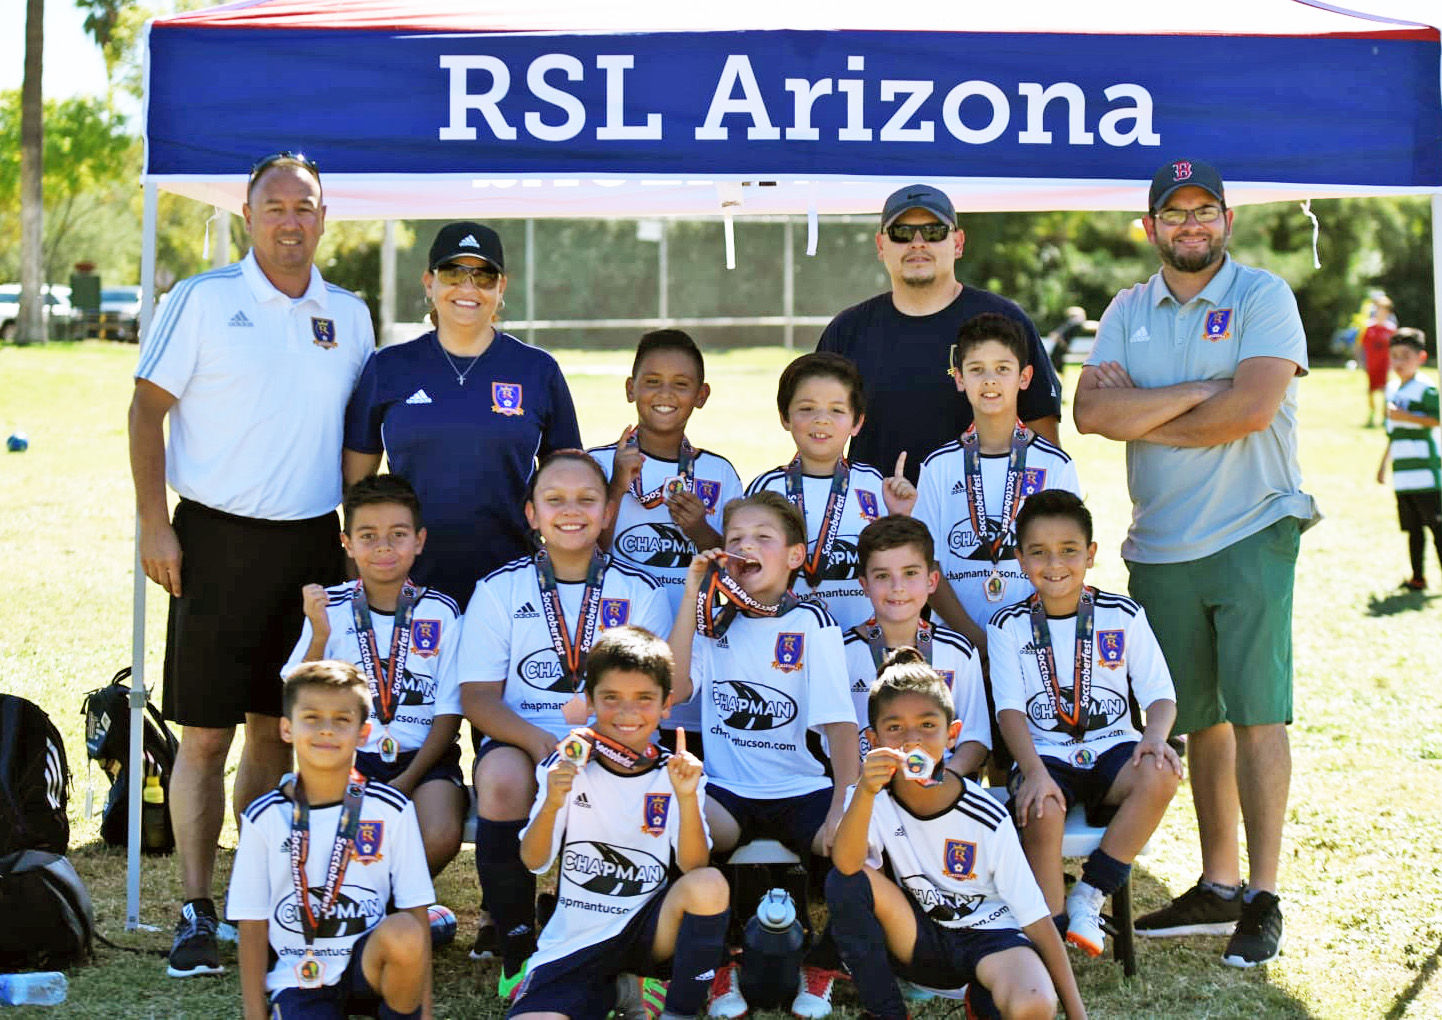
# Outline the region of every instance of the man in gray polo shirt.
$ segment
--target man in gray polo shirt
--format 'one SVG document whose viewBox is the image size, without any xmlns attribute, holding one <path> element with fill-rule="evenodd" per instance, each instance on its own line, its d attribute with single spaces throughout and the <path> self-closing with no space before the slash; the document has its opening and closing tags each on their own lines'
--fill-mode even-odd
<svg viewBox="0 0 1442 1020">
<path fill-rule="evenodd" d="M 1286 725 L 1292 721 L 1292 587 L 1300 532 L 1318 516 L 1312 498 L 1302 491 L 1296 440 L 1297 379 L 1307 372 L 1306 342 L 1294 296 L 1285 282 L 1269 272 L 1237 264 L 1226 252 L 1233 219 L 1218 171 L 1200 161 L 1176 160 L 1161 167 L 1152 183 L 1144 226 L 1163 263 L 1151 280 L 1119 293 L 1101 320 L 1097 341 L 1080 378 L 1074 411 L 1077 430 L 1125 442 L 1133 518 L 1122 552 L 1130 572 L 1130 591 L 1145 607 L 1173 673 L 1178 695 L 1177 733 L 1186 733 L 1202 855 L 1202 876 L 1197 885 L 1157 912 L 1137 919 L 1137 932 L 1148 935 L 1231 934 L 1223 962 L 1243 968 L 1266 962 L 1279 952 L 1282 929 L 1276 877 L 1291 768 Z M 1246 823 L 1250 880 L 1241 882 L 1237 824 Z"/>
</svg>

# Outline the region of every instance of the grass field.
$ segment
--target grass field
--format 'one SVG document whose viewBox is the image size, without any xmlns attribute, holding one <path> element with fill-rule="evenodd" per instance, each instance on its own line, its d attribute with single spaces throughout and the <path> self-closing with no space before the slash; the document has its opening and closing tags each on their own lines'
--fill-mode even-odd
<svg viewBox="0 0 1442 1020">
<path fill-rule="evenodd" d="M 1125 983 L 1116 964 L 1072 958 L 1093 1017 L 1440 1017 L 1442 1007 L 1442 695 L 1442 599 L 1396 590 L 1408 567 L 1390 493 L 1372 480 L 1383 441 L 1379 430 L 1363 430 L 1362 376 L 1326 368 L 1302 382 L 1302 458 L 1308 489 L 1318 497 L 1327 519 L 1304 537 L 1296 596 L 1296 723 L 1291 730 L 1295 765 L 1283 867 L 1285 954 L 1268 968 L 1242 973 L 1219 964 L 1222 938 L 1140 945 L 1140 976 Z M 179 892 L 171 861 L 145 861 L 142 919 L 165 930 L 155 934 L 124 931 L 124 854 L 99 847 L 97 817 L 82 817 L 86 777 L 80 697 L 130 660 L 133 505 L 125 452 L 125 415 L 136 348 L 87 341 L 39 348 L 0 347 L 0 432 L 28 431 L 30 451 L 0 456 L 0 555 L 15 585 L 0 605 L 0 688 L 37 700 L 61 727 L 77 780 L 71 804 L 73 858 L 96 899 L 98 929 L 116 942 L 159 952 L 168 947 Z M 69 1002 L 43 1015 L 86 1017 L 212 1017 L 238 1013 L 236 969 L 217 979 L 167 980 L 159 958 L 101 948 L 93 965 L 72 971 Z M 731 456 L 744 480 L 788 456 L 788 439 L 776 424 L 773 386 L 786 352 L 773 348 L 715 354 L 707 363 L 714 399 L 694 420 L 693 440 Z M 438 882 L 439 896 L 461 916 L 461 938 L 437 956 L 437 1016 L 499 1016 L 492 969 L 466 960 L 478 897 L 468 848 Z M 1116 552 L 1129 515 L 1121 446 L 1065 433 L 1099 523 L 1098 584 L 1124 590 L 1125 574 Z M 1182 790 L 1134 875 L 1138 909 L 1149 909 L 1191 884 L 1199 868 L 1189 793 Z M 562 351 L 588 445 L 610 442 L 629 419 L 620 389 L 630 361 L 619 353 Z M 152 585 L 147 633 L 149 673 L 159 675 L 165 606 Z M 220 881 L 228 874 L 236 833 L 228 824 L 221 838 Z M 838 1016 L 856 1016 L 854 999 L 846 989 L 837 993 Z M 929 1006 L 918 1017 L 946 1017 L 946 1007 Z M 1432 582 L 1442 586 L 1442 572 L 1429 563 Z"/>
</svg>

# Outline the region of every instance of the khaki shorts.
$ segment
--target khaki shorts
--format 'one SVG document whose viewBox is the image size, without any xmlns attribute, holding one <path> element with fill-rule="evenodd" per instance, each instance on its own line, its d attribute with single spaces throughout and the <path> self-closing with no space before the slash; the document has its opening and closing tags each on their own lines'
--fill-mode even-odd
<svg viewBox="0 0 1442 1020">
<path fill-rule="evenodd" d="M 1241 726 L 1292 722 L 1292 620 L 1293 588 L 1301 521 L 1287 517 L 1203 559 L 1178 563 L 1156 564 L 1128 562 L 1130 595 L 1142 604 L 1171 671 L 1179 708 L 1174 734 L 1192 733 L 1226 721 Z"/>
</svg>

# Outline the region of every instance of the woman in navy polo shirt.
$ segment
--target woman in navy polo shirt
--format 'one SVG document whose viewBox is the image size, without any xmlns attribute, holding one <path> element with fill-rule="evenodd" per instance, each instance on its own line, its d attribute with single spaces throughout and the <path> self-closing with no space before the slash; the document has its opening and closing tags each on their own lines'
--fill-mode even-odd
<svg viewBox="0 0 1442 1020">
<path fill-rule="evenodd" d="M 423 283 L 433 308 L 430 318 L 437 328 L 407 342 L 377 350 L 364 369 L 347 409 L 343 463 L 346 484 L 377 470 L 383 452 L 392 472 L 406 478 L 418 492 L 429 537 L 412 573 L 415 580 L 451 595 L 464 608 L 478 578 L 530 549 L 521 505 L 536 459 L 555 449 L 581 447 L 573 402 L 559 365 L 550 355 L 496 329 L 493 324 L 506 287 L 502 242 L 494 230 L 471 221 L 443 226 L 433 242 Z"/>
</svg>

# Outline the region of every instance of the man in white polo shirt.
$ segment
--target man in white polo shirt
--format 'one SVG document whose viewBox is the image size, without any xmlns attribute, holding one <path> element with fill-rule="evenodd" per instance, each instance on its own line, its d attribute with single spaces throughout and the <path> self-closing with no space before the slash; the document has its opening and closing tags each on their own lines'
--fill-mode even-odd
<svg viewBox="0 0 1442 1020">
<path fill-rule="evenodd" d="M 140 555 L 146 575 L 170 593 L 163 695 L 164 714 L 184 728 L 169 795 L 185 900 L 167 968 L 173 977 L 219 973 L 216 910 L 210 897 L 216 844 L 224 816 L 224 766 L 237 724 L 245 723 L 246 737 L 233 795 L 237 812 L 278 781 L 290 763 L 289 746 L 280 740 L 281 688 L 279 673 L 302 625 L 301 586 L 336 583 L 345 575 L 335 508 L 340 501 L 343 415 L 348 398 L 375 341 L 368 309 L 355 295 L 326 283 L 312 264 L 326 214 L 318 172 L 303 155 L 285 152 L 263 158 L 252 167 L 243 214 L 253 245 L 242 262 L 182 281 L 170 293 L 141 348 L 129 418 L 131 460 L 140 526 Z M 172 522 L 167 511 L 166 481 L 180 497 Z M 161 426 L 169 415 L 169 446 Z"/>
<path fill-rule="evenodd" d="M 1168 906 L 1136 920 L 1138 934 L 1231 934 L 1223 961 L 1241 968 L 1267 962 L 1278 954 L 1282 931 L 1277 876 L 1291 765 L 1286 725 L 1292 721 L 1292 590 L 1300 532 L 1317 519 L 1315 503 L 1301 488 L 1296 435 L 1297 379 L 1308 371 L 1306 340 L 1294 297 L 1284 280 L 1266 271 L 1238 264 L 1226 252 L 1233 219 L 1218 171 L 1199 160 L 1165 163 L 1153 179 L 1144 226 L 1163 263 L 1149 281 L 1119 293 L 1104 315 L 1075 398 L 1077 429 L 1125 441 L 1133 518 L 1122 552 L 1130 573 L 1130 594 L 1144 605 L 1173 674 L 1179 707 L 1174 733 L 1186 735 L 1202 855 L 1202 878 Z M 1249 853 L 1249 883 L 1241 884 L 1237 824 L 1244 819 Z"/>
</svg>

